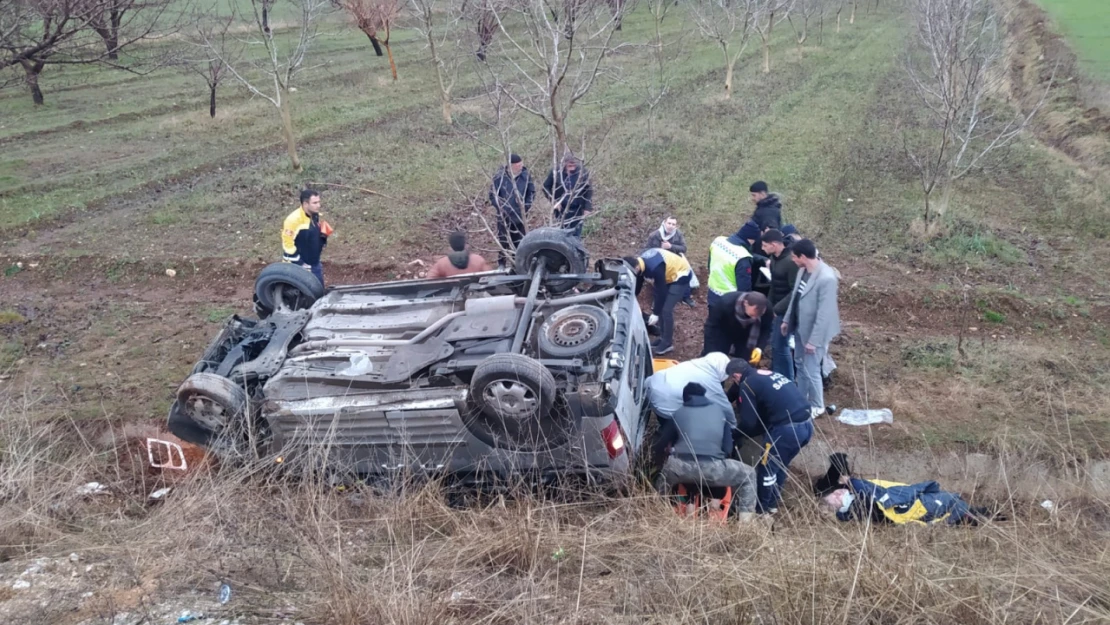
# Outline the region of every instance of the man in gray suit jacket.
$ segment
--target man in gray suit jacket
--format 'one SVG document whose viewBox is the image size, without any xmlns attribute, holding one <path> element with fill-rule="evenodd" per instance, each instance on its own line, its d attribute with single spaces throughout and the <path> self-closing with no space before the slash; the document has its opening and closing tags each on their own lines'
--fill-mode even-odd
<svg viewBox="0 0 1110 625">
<path fill-rule="evenodd" d="M 822 381 L 822 365 L 830 342 L 840 331 L 838 303 L 838 278 L 834 270 L 818 258 L 816 247 L 812 241 L 804 239 L 792 245 L 792 260 L 800 267 L 785 318 L 780 330 L 786 336 L 793 331 L 795 338 L 795 351 L 796 383 L 809 401 L 815 416 L 825 411 Z"/>
</svg>

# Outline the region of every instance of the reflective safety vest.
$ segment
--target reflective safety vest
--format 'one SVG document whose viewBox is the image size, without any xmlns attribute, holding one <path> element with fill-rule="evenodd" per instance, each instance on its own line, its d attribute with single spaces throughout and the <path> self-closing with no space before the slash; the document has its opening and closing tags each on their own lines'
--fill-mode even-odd
<svg viewBox="0 0 1110 625">
<path fill-rule="evenodd" d="M 948 513 L 938 517 L 924 520 L 930 513 L 919 497 L 915 499 L 910 506 L 904 505 L 886 507 L 884 503 L 890 504 L 891 502 L 884 501 L 886 497 L 876 499 L 875 504 L 886 518 L 895 524 L 929 524 L 943 521 L 950 517 Z M 867 481 L 883 488 L 903 487 L 907 484 L 873 479 Z"/>
<path fill-rule="evenodd" d="M 742 246 L 729 242 L 727 237 L 721 236 L 713 241 L 710 248 L 710 262 L 708 282 L 708 289 L 719 296 L 738 290 L 735 276 L 735 269 L 738 262 L 745 258 L 751 258 L 750 252 Z"/>
</svg>

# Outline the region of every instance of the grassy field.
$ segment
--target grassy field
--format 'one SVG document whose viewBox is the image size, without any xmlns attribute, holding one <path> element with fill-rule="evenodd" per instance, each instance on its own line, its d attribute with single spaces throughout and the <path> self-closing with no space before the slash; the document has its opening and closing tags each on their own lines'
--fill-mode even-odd
<svg viewBox="0 0 1110 625">
<path fill-rule="evenodd" d="M 1110 80 L 1110 6 L 1099 0 L 1036 0 L 1053 19 L 1057 27 L 1066 37 L 1072 45 L 1080 59 L 1081 67 L 1095 77 Z"/>
<path fill-rule="evenodd" d="M 731 101 L 724 98 L 720 51 L 694 34 L 681 2 L 665 23 L 666 36 L 684 42 L 649 135 L 643 90 L 654 75 L 650 48 L 635 46 L 613 59 L 620 78 L 601 82 L 570 118 L 570 138 L 594 173 L 597 213 L 586 226 L 586 242 L 594 256 L 634 252 L 668 212 L 677 215 L 699 268 L 712 238 L 733 232 L 750 213 L 747 185 L 762 178 L 784 197 L 786 217 L 814 239 L 841 274 L 842 335 L 832 348 L 840 367 L 830 400 L 843 407 L 891 407 L 895 425 L 860 429 L 821 419 L 813 447 L 854 450 L 882 460 L 891 480 L 933 476 L 976 496 L 989 489 L 1009 507 L 1012 522 L 975 530 L 906 531 L 841 525 L 815 514 L 805 476 L 796 472 L 775 531 L 679 523 L 650 493 L 622 500 L 555 501 L 525 496 L 459 511 L 445 508 L 436 487 L 415 486 L 398 500 L 235 473 L 197 472 L 163 506 L 145 499 L 167 476 L 144 473 L 133 444 L 160 431 L 170 399 L 227 313 L 248 313 L 256 271 L 279 257 L 278 230 L 300 186 L 322 187 L 325 214 L 337 231 L 324 258 L 331 283 L 410 277 L 444 248 L 445 232 L 459 224 L 471 229 L 472 244 L 492 258 L 492 238 L 479 227 L 486 185 L 500 158 L 487 125 L 490 104 L 468 62 L 456 87 L 455 125 L 443 124 L 431 63 L 411 28 L 394 32 L 399 82 L 361 34 L 331 15 L 291 103 L 305 171 L 290 171 L 275 109 L 230 83 L 221 88 L 218 115 L 210 120 L 203 81 L 168 69 L 145 77 L 94 67 L 48 68 L 41 79 L 47 105 L 37 108 L 20 88 L 0 91 L 0 568 L 0 616 L 14 622 L 108 624 L 123 609 L 157 623 L 211 602 L 209 586 L 226 579 L 236 588 L 237 603 L 207 611 L 247 623 L 801 623 L 1097 623 L 1108 616 L 1106 541 L 1110 511 L 1087 477 L 1110 458 L 1110 274 L 1097 269 L 1110 229 L 1105 171 L 1085 168 L 1031 133 L 962 181 L 937 238 L 916 235 L 923 206 L 898 125 L 917 104 L 899 63 L 912 32 L 894 3 L 867 4 L 837 32 L 832 19 L 799 50 L 786 27 L 776 29 L 770 74 L 761 73 L 757 46 L 741 57 Z M 57 601 L 14 601 L 10 586 L 33 556 L 59 559 Z M 551 160 L 548 130 L 534 118 L 517 119 L 511 145 L 542 178 Z M 679 357 L 698 354 L 704 306 L 679 311 Z M 620 39 L 644 43 L 654 31 L 642 6 L 624 21 Z M 74 488 L 95 479 L 111 485 L 111 498 L 76 498 Z M 97 565 L 91 574 L 67 564 L 70 550 Z M 976 452 L 999 459 L 986 470 L 972 466 Z M 1052 514 L 1038 506 L 1046 497 L 1061 504 Z M 548 206 L 538 201 L 532 222 L 541 223 Z"/>
</svg>

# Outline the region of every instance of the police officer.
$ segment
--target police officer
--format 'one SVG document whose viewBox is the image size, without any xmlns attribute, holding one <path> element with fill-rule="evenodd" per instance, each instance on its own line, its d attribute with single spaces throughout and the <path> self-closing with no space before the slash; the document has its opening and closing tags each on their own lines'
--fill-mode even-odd
<svg viewBox="0 0 1110 625">
<path fill-rule="evenodd" d="M 789 464 L 814 435 L 809 403 L 795 384 L 781 374 L 755 369 L 742 359 L 732 359 L 726 367 L 726 373 L 735 383 L 730 392 L 729 397 L 740 404 L 739 430 L 749 436 L 763 435 L 764 453 L 757 469 L 758 512 L 773 515 L 777 510 L 781 489 L 785 481 Z"/>
<path fill-rule="evenodd" d="M 753 258 L 749 241 L 757 239 L 759 235 L 758 225 L 748 222 L 738 232 L 728 237 L 717 237 L 710 246 L 708 263 L 709 267 L 707 304 L 711 307 L 725 294 L 736 291 L 747 292 L 752 290 L 752 280 Z"/>
</svg>

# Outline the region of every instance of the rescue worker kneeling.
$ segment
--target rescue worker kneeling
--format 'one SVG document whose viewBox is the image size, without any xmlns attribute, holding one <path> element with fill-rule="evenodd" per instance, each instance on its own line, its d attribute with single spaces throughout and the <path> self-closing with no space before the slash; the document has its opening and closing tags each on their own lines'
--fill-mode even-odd
<svg viewBox="0 0 1110 625">
<path fill-rule="evenodd" d="M 756 501 L 755 472 L 751 467 L 729 457 L 733 450 L 732 427 L 730 423 L 731 411 L 707 399 L 705 386 L 690 382 L 683 388 L 683 406 L 676 411 L 671 419 L 660 420 L 660 434 L 656 441 L 652 457 L 658 459 L 667 458 L 662 466 L 660 493 L 667 495 L 678 484 L 692 485 L 701 488 L 716 488 L 731 487 L 736 509 L 742 519 L 750 518 L 755 509 Z"/>
</svg>

